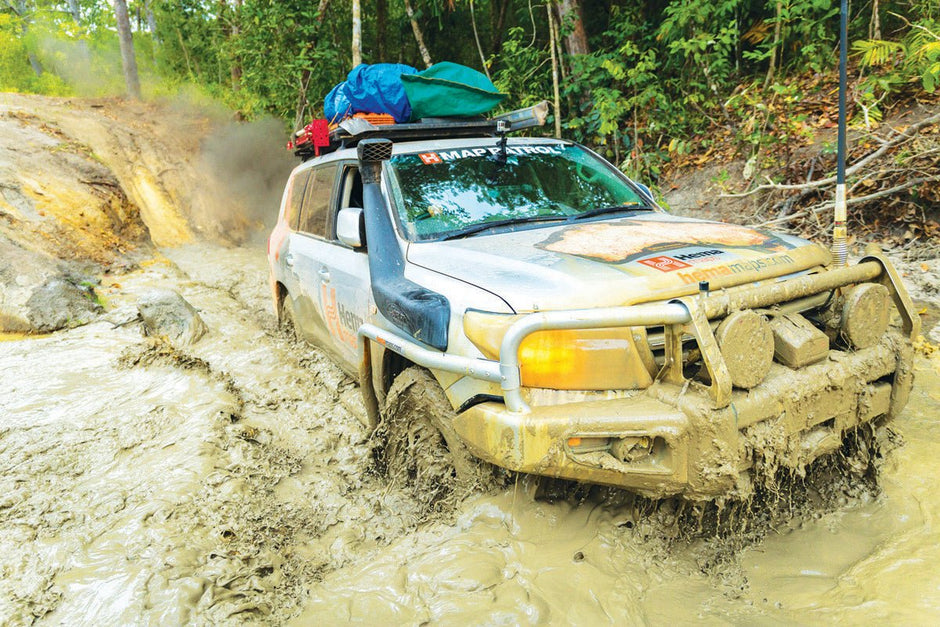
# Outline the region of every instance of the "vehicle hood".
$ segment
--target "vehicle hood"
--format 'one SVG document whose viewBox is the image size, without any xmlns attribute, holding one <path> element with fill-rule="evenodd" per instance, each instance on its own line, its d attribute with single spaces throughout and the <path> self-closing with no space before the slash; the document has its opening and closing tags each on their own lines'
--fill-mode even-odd
<svg viewBox="0 0 940 627">
<path fill-rule="evenodd" d="M 764 232 L 741 226 L 679 217 L 656 213 L 618 219 L 569 224 L 476 236 L 450 241 L 409 244 L 407 255 L 408 262 L 466 282 L 501 296 L 515 312 L 615 306 L 664 299 L 697 292 L 701 281 L 708 281 L 712 289 L 794 274 L 829 262 L 829 253 L 822 247 L 791 236 Z"/>
</svg>

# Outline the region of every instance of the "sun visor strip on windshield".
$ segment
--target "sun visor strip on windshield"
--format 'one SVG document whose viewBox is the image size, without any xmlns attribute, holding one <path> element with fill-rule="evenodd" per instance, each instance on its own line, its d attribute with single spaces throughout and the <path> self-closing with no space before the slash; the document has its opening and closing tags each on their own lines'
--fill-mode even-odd
<svg viewBox="0 0 940 627">
<path fill-rule="evenodd" d="M 450 318 L 450 305 L 446 297 L 404 278 L 405 262 L 391 220 L 386 202 L 380 187 L 381 161 L 369 159 L 369 149 L 361 150 L 370 140 L 365 140 L 360 145 L 360 170 L 363 182 L 363 204 L 373 297 L 377 307 L 384 317 L 417 340 L 445 352 L 448 342 L 448 325 Z"/>
</svg>

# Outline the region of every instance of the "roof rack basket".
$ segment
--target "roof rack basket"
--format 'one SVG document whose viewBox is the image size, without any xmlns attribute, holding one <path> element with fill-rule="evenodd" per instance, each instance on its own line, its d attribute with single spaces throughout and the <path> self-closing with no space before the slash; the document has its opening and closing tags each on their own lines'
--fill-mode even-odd
<svg viewBox="0 0 940 627">
<path fill-rule="evenodd" d="M 393 141 L 401 141 L 490 136 L 494 136 L 527 128 L 545 125 L 548 111 L 548 101 L 543 101 L 534 106 L 510 112 L 490 119 L 446 118 L 426 118 L 416 123 L 376 125 L 363 118 L 352 117 L 341 121 L 337 127 L 329 131 L 329 145 L 318 145 L 308 141 L 299 141 L 293 145 L 295 155 L 305 161 L 318 155 L 356 146 L 361 140 L 379 137 Z M 306 130 L 298 132 L 298 137 L 305 136 Z"/>
</svg>

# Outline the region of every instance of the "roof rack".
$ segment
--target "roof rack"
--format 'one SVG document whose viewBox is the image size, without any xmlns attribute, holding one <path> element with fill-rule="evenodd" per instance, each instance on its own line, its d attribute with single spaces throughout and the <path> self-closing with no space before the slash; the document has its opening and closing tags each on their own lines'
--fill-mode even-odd
<svg viewBox="0 0 940 627">
<path fill-rule="evenodd" d="M 544 125 L 548 111 L 548 102 L 543 100 L 539 104 L 488 119 L 446 118 L 427 118 L 417 123 L 375 125 L 362 118 L 346 118 L 324 138 L 321 131 L 315 140 L 311 127 L 319 122 L 322 126 L 326 121 L 315 121 L 298 133 L 296 141 L 289 145 L 297 156 L 305 161 L 313 157 L 340 149 L 354 147 L 360 140 L 379 137 L 396 141 L 495 136 L 526 128 Z"/>
</svg>

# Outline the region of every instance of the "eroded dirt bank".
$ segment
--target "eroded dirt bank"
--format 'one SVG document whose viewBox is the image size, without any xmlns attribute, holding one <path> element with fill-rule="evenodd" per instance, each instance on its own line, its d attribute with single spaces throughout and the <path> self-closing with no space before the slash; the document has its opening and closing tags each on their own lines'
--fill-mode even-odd
<svg viewBox="0 0 940 627">
<path fill-rule="evenodd" d="M 703 619 L 712 623 L 935 623 L 940 617 L 940 498 L 934 489 L 940 473 L 940 354 L 919 353 L 912 401 L 885 438 L 878 483 L 835 482 L 824 500 L 799 503 L 773 527 L 719 537 L 687 537 L 672 510 L 629 499 L 534 502 L 520 485 L 464 501 L 454 514 L 417 524 L 424 514 L 415 500 L 374 473 L 368 437 L 357 418 L 363 411 L 354 383 L 317 350 L 290 344 L 275 330 L 262 245 L 224 246 L 219 242 L 247 241 L 261 215 L 219 208 L 194 190 L 204 163 L 205 131 L 191 120 L 166 121 L 161 110 L 103 102 L 104 120 L 90 104 L 4 96 L 0 108 L 0 177 L 0 249 L 9 286 L 35 262 L 41 266 L 30 287 L 57 275 L 84 287 L 96 301 L 88 311 L 90 323 L 42 336 L 0 336 L 0 624 L 242 624 L 431 623 L 671 624 Z M 176 290 L 197 308 L 209 331 L 196 345 L 178 347 L 144 335 L 138 315 L 138 298 L 156 288 Z M 903 265 L 925 323 L 925 335 L 938 342 L 937 258 Z M 50 156 L 67 154 L 57 164 L 110 182 L 105 186 L 78 182 L 72 195 L 55 191 L 56 179 L 41 175 Z M 186 239 L 167 242 L 159 229 L 174 224 L 185 226 Z M 219 155 L 244 145 L 237 133 L 217 145 Z M 120 251 L 108 236 L 124 232 Z M 140 192 L 152 179 L 157 195 Z M 161 170 L 159 154 L 173 167 Z"/>
</svg>

